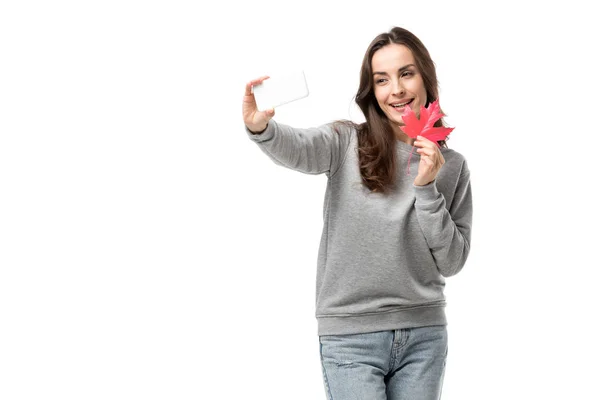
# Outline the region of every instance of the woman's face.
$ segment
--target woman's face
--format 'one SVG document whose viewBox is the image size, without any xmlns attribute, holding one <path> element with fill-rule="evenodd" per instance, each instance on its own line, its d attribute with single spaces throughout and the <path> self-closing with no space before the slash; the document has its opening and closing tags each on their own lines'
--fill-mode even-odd
<svg viewBox="0 0 600 400">
<path fill-rule="evenodd" d="M 401 117 L 405 109 L 405 102 L 419 116 L 420 106 L 426 106 L 427 96 L 422 77 L 415 64 L 413 55 L 409 48 L 403 45 L 395 44 L 389 44 L 376 51 L 373 55 L 371 63 L 373 74 L 373 81 L 374 93 L 380 108 L 394 126 L 405 125 Z"/>
</svg>

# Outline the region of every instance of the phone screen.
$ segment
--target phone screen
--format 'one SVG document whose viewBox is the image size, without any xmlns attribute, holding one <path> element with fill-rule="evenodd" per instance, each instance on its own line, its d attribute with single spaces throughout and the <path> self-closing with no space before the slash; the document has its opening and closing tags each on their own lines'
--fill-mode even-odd
<svg viewBox="0 0 600 400">
<path fill-rule="evenodd" d="M 309 92 L 304 72 L 300 71 L 278 76 L 271 77 L 265 80 L 259 85 L 253 87 L 253 91 L 259 112 L 268 109 L 273 108 L 295 101 L 308 96 Z"/>
</svg>

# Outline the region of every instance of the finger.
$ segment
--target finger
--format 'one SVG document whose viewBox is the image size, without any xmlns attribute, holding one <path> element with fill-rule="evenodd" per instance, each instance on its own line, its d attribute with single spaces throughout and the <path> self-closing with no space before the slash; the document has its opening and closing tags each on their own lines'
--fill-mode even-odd
<svg viewBox="0 0 600 400">
<path fill-rule="evenodd" d="M 420 163 L 421 162 L 429 167 L 434 166 L 434 162 L 430 157 L 426 155 L 422 155 L 420 159 Z"/>
<path fill-rule="evenodd" d="M 435 152 L 433 149 L 426 147 L 422 147 L 418 149 L 417 148 L 417 153 L 422 154 L 420 155 L 434 156 Z"/>
<path fill-rule="evenodd" d="M 430 147 L 430 143 L 429 143 L 425 140 L 421 139 L 417 139 L 416 141 L 415 139 L 414 146 L 416 146 L 422 148 L 426 147 Z"/>
<path fill-rule="evenodd" d="M 438 147 L 432 142 L 426 142 L 422 140 L 418 140 L 420 141 L 415 141 L 414 145 L 417 147 L 422 148 L 426 148 L 433 149 L 436 147 Z"/>
<path fill-rule="evenodd" d="M 252 87 L 260 84 L 265 80 L 269 78 L 269 76 L 263 76 L 259 78 L 251 81 L 246 84 L 246 86 L 245 95 L 248 96 L 252 95 Z"/>
</svg>

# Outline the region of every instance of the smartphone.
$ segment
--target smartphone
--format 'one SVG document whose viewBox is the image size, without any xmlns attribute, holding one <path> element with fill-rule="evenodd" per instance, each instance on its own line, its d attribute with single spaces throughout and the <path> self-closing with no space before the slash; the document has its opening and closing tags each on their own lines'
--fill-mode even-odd
<svg viewBox="0 0 600 400">
<path fill-rule="evenodd" d="M 298 71 L 271 77 L 265 80 L 260 84 L 252 87 L 258 110 L 262 111 L 273 108 L 307 97 L 309 93 L 308 87 L 305 76 L 304 71 Z"/>
</svg>

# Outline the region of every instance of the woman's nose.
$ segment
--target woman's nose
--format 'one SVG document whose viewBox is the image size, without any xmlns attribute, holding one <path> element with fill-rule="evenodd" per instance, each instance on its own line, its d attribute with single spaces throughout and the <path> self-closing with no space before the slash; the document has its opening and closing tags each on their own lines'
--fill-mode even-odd
<svg viewBox="0 0 600 400">
<path fill-rule="evenodd" d="M 403 96 L 405 92 L 405 90 L 400 81 L 396 81 L 394 84 L 393 89 L 393 94 L 399 96 Z"/>
</svg>

